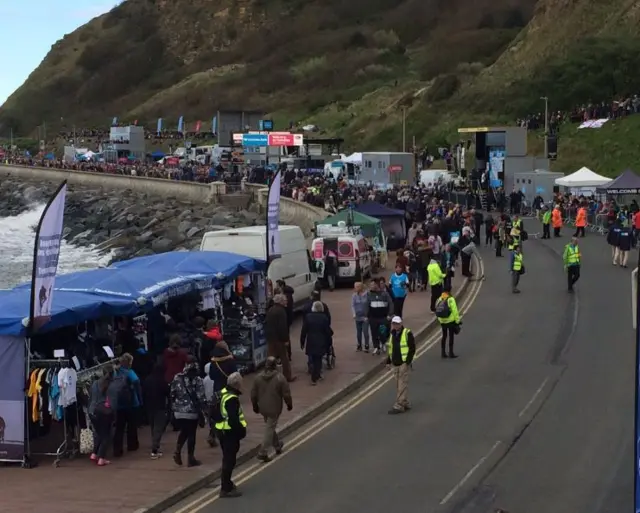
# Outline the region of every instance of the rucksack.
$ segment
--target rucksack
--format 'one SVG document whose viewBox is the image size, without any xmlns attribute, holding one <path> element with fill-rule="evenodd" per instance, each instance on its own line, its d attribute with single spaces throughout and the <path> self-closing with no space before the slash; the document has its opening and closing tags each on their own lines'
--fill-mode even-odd
<svg viewBox="0 0 640 513">
<path fill-rule="evenodd" d="M 451 314 L 451 309 L 449 303 L 449 298 L 445 299 L 442 299 L 438 301 L 436 305 L 435 310 L 436 317 L 441 318 L 448 318 Z"/>
<path fill-rule="evenodd" d="M 212 399 L 210 402 L 209 413 L 209 417 L 211 424 L 219 423 L 224 421 L 224 419 L 221 408 L 223 403 L 221 403 L 223 395 L 221 391 L 215 391 Z"/>
<path fill-rule="evenodd" d="M 115 393 L 118 408 L 125 408 L 133 406 L 133 395 L 132 384 L 127 375 L 119 374 L 114 377 L 111 385 Z"/>
</svg>

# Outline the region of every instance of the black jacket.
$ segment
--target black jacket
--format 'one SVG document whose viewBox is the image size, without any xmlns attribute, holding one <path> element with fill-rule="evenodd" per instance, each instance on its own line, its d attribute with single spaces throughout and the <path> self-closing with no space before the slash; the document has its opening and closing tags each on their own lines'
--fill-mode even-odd
<svg viewBox="0 0 640 513">
<path fill-rule="evenodd" d="M 240 440 L 246 438 L 246 427 L 242 426 L 239 419 L 239 413 L 241 406 L 239 397 L 237 398 L 232 398 L 227 400 L 225 404 L 226 410 L 228 417 L 228 422 L 231 428 L 230 433 Z M 227 387 L 228 391 L 240 396 L 242 393 L 230 387 Z"/>
<path fill-rule="evenodd" d="M 406 362 L 402 361 L 400 346 L 400 338 L 402 331 L 391 331 L 391 344 L 392 352 L 391 356 L 387 358 L 387 364 L 390 364 L 394 366 L 400 366 L 404 363 L 411 364 L 415 355 L 416 348 L 414 334 L 409 330 L 407 337 L 407 342 L 409 350 Z"/>
<path fill-rule="evenodd" d="M 314 356 L 324 356 L 328 352 L 333 334 L 333 331 L 330 326 L 327 316 L 322 312 L 312 312 L 305 315 L 303 322 L 300 338 L 301 349 L 305 350 L 307 355 Z"/>
<path fill-rule="evenodd" d="M 211 353 L 211 364 L 209 370 L 209 376 L 214 384 L 214 391 L 219 391 L 226 387 L 227 379 L 229 375 L 237 371 L 236 363 L 232 355 L 231 355 L 222 347 L 216 346 Z"/>
<path fill-rule="evenodd" d="M 315 301 L 316 300 L 310 300 L 305 307 L 305 308 L 303 312 L 303 316 L 305 316 L 310 313 L 312 313 L 312 306 Z M 329 321 L 330 326 L 331 324 L 331 315 L 330 310 L 328 306 L 325 302 L 321 302 L 323 306 L 324 310 L 324 312 L 323 312 L 327 317 Z"/>
<path fill-rule="evenodd" d="M 142 387 L 143 397 L 143 403 L 148 412 L 165 411 L 168 409 L 169 387 L 164 378 L 164 369 L 159 367 L 145 379 L 144 379 Z"/>
</svg>

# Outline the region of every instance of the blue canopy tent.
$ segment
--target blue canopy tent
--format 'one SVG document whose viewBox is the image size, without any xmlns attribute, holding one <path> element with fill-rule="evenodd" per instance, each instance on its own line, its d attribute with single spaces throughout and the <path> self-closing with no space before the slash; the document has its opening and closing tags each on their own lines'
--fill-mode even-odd
<svg viewBox="0 0 640 513">
<path fill-rule="evenodd" d="M 640 194 L 640 176 L 630 169 L 627 169 L 615 179 L 604 185 L 597 187 L 596 191 L 598 194 L 621 195 L 626 194 L 635 195 Z"/>
<path fill-rule="evenodd" d="M 356 211 L 381 220 L 382 226 L 382 230 L 387 240 L 388 249 L 395 249 L 403 246 L 407 231 L 405 223 L 405 215 L 404 211 L 390 208 L 378 202 L 371 201 L 355 206 Z"/>
<path fill-rule="evenodd" d="M 165 153 L 157 150 L 151 153 L 151 157 L 156 160 L 159 160 L 165 157 Z"/>
<path fill-rule="evenodd" d="M 111 316 L 125 316 L 134 315 L 138 310 L 138 306 L 134 300 L 123 298 L 88 293 L 56 291 L 53 297 L 51 320 L 43 326 L 42 331 L 48 331 L 82 322 L 88 320 Z M 27 334 L 23 321 L 28 320 L 30 309 L 30 285 L 10 290 L 0 290 L 0 335 L 10 335 L 17 336 Z"/>
<path fill-rule="evenodd" d="M 72 273 L 57 276 L 54 291 L 54 315 L 44 329 L 49 330 L 91 319 L 110 316 L 131 315 L 149 310 L 173 297 L 217 287 L 241 275 L 266 269 L 266 264 L 262 261 L 240 255 L 222 252 L 171 252 L 163 254 L 137 258 L 115 264 L 107 268 Z M 4 324 L 5 300 L 21 305 L 17 314 L 19 325 L 29 314 L 29 300 L 31 284 L 26 283 L 10 291 L 0 291 L 0 330 Z M 6 322 L 15 328 L 15 318 L 11 317 Z M 80 306 L 75 305 L 80 300 Z"/>
</svg>

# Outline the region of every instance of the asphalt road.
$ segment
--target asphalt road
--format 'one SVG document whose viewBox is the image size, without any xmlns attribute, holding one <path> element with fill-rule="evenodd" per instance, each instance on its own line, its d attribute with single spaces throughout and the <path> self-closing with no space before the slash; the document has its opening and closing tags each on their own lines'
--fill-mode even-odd
<svg viewBox="0 0 640 513">
<path fill-rule="evenodd" d="M 560 356 L 554 366 L 559 379 L 539 412 L 511 450 L 503 454 L 495 469 L 485 476 L 481 485 L 453 510 L 462 513 L 486 513 L 500 507 L 512 513 L 619 513 L 633 511 L 633 468 L 634 363 L 635 359 L 630 298 L 630 270 L 611 266 L 609 249 L 602 238 L 594 235 L 581 242 L 584 259 L 584 277 L 577 288 L 578 322 L 565 353 Z M 549 251 L 561 251 L 562 242 L 553 240 L 543 242 Z M 630 269 L 636 265 L 637 252 L 631 253 Z"/>
<path fill-rule="evenodd" d="M 531 241 L 525 248 L 526 273 L 521 284 L 522 295 L 511 295 L 506 260 L 485 255 L 487 281 L 465 320 L 457 347 L 458 361 L 441 361 L 437 347 L 415 363 L 409 389 L 414 409 L 405 415 L 390 416 L 386 413 L 393 401 L 393 385 L 388 385 L 330 426 L 241 485 L 245 495 L 241 499 L 215 502 L 201 510 L 219 513 L 267 511 L 282 513 L 316 513 L 358 511 L 387 513 L 401 505 L 405 511 L 473 513 L 489 513 L 499 506 L 512 513 L 622 513 L 630 505 L 633 456 L 632 430 L 633 404 L 633 336 L 630 309 L 630 271 L 612 267 L 604 238 L 593 235 L 583 241 L 584 272 L 576 294 L 568 294 L 559 254 L 565 241 Z"/>
</svg>

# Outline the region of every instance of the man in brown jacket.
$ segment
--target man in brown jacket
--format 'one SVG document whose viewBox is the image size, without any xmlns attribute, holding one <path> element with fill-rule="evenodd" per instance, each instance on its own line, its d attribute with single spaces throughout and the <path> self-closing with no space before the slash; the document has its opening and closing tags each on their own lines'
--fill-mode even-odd
<svg viewBox="0 0 640 513">
<path fill-rule="evenodd" d="M 273 357 L 267 357 L 264 370 L 256 377 L 251 392 L 251 399 L 254 412 L 263 415 L 265 422 L 265 427 L 262 444 L 257 458 L 264 462 L 268 462 L 272 459 L 269 455 L 269 449 L 272 445 L 277 455 L 282 453 L 283 445 L 276 432 L 278 420 L 282 412 L 283 402 L 287 404 L 287 410 L 291 412 L 293 405 L 289 384 L 283 375 L 277 369 L 277 360 Z"/>
<path fill-rule="evenodd" d="M 287 352 L 287 347 L 290 343 L 289 327 L 286 310 L 287 300 L 285 294 L 276 294 L 273 299 L 273 304 L 267 312 L 265 320 L 265 332 L 268 348 L 268 355 L 280 360 L 285 378 L 290 382 L 296 380 L 292 375 L 291 366 Z"/>
</svg>

